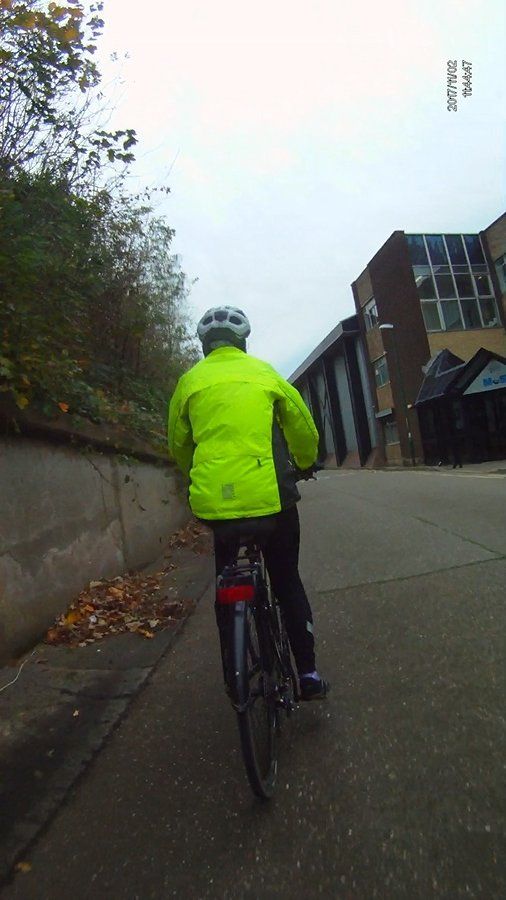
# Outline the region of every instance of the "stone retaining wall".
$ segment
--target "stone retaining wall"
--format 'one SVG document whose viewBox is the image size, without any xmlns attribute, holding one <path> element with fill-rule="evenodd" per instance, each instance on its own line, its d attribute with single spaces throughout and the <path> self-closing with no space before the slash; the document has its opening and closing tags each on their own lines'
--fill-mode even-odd
<svg viewBox="0 0 506 900">
<path fill-rule="evenodd" d="M 160 555 L 170 535 L 188 520 L 189 513 L 180 476 L 172 467 L 56 445 L 48 441 L 21 437 L 0 439 L 0 666 L 35 642 L 74 596 L 92 580 L 114 576 L 127 570 L 143 567 Z"/>
</svg>

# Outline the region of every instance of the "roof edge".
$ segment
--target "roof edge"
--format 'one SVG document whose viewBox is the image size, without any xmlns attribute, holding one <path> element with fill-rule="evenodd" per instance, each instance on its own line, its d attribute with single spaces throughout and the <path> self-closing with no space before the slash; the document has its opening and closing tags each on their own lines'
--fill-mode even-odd
<svg viewBox="0 0 506 900">
<path fill-rule="evenodd" d="M 341 320 L 326 336 L 287 379 L 291 384 L 299 378 L 326 352 L 335 344 L 346 336 L 351 336 L 359 333 L 358 321 L 356 314 Z M 349 327 L 346 327 L 346 323 L 349 323 Z"/>
</svg>

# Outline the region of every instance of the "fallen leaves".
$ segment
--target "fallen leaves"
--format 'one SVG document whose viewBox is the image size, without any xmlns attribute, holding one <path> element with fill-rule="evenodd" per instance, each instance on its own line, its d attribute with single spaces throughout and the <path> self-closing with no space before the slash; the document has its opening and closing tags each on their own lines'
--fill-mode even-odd
<svg viewBox="0 0 506 900">
<path fill-rule="evenodd" d="M 178 597 L 177 588 L 167 584 L 169 573 L 176 568 L 175 563 L 169 561 L 162 571 L 148 575 L 143 573 L 121 576 L 111 579 L 91 580 L 87 589 L 81 592 L 65 613 L 60 616 L 44 637 L 46 644 L 84 647 L 112 635 L 131 632 L 150 641 L 161 630 L 175 625 L 178 620 L 185 617 L 194 606 L 193 601 Z M 168 544 L 169 550 L 190 549 L 197 554 L 209 552 L 211 544 L 210 532 L 198 522 L 192 521 L 172 536 Z"/>
<path fill-rule="evenodd" d="M 82 591 L 70 607 L 47 632 L 45 642 L 49 644 L 64 644 L 68 646 L 84 646 L 100 640 L 110 635 L 128 632 L 138 634 L 147 639 L 152 639 L 157 631 L 174 625 L 177 620 L 185 616 L 194 605 L 188 599 L 178 599 L 176 590 L 168 588 L 175 596 L 170 597 L 161 591 L 161 583 L 173 566 L 169 565 L 166 569 L 153 575 L 137 574 L 106 580 L 91 582 L 87 590 Z"/>
<path fill-rule="evenodd" d="M 24 861 L 21 861 L 15 864 L 15 871 L 22 873 L 26 873 L 30 872 L 32 868 L 32 864 L 28 862 Z"/>
<path fill-rule="evenodd" d="M 80 611 L 76 610 L 70 610 L 65 618 L 65 624 L 72 625 L 79 621 L 81 617 Z"/>
<path fill-rule="evenodd" d="M 15 401 L 19 409 L 24 409 L 28 406 L 30 402 L 29 398 L 25 395 L 20 394 L 15 392 Z"/>
<path fill-rule="evenodd" d="M 186 526 L 178 531 L 169 539 L 168 546 L 168 550 L 181 549 L 189 549 L 196 553 L 201 554 L 210 553 L 212 545 L 211 531 L 200 522 L 196 520 L 191 520 Z"/>
</svg>

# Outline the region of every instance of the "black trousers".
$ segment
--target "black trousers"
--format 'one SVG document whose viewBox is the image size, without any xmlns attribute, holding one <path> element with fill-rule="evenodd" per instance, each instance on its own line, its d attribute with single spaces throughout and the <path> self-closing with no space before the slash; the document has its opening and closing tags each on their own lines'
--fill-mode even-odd
<svg viewBox="0 0 506 900">
<path fill-rule="evenodd" d="M 298 569 L 300 538 L 300 525 L 297 507 L 295 505 L 270 517 L 263 517 L 263 521 L 272 522 L 272 528 L 260 541 L 273 592 L 279 601 L 284 615 L 289 640 L 299 675 L 315 671 L 315 661 L 312 612 Z M 226 565 L 233 564 L 237 556 L 239 545 L 238 539 L 230 535 L 230 522 L 207 522 L 213 528 L 215 552 L 216 576 L 220 575 Z M 253 520 L 234 520 L 234 526 L 242 521 L 247 524 Z"/>
</svg>

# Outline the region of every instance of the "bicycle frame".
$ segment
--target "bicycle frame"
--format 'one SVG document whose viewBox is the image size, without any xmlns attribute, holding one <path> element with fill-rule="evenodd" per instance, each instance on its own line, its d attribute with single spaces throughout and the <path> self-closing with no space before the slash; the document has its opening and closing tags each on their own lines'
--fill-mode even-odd
<svg viewBox="0 0 506 900">
<path fill-rule="evenodd" d="M 274 652 L 274 658 L 262 659 L 262 668 L 271 674 L 277 664 L 287 685 L 292 679 L 291 672 L 287 670 L 282 643 L 279 615 L 275 602 L 270 598 L 264 571 L 264 564 L 259 547 L 254 542 L 245 544 L 243 555 L 238 557 L 236 564 L 225 568 L 217 583 L 217 604 L 229 605 L 232 620 L 229 624 L 229 647 L 233 649 L 234 657 L 230 661 L 234 676 L 228 679 L 228 686 L 233 706 L 238 713 L 246 709 L 250 700 L 249 682 L 243 668 L 238 662 L 244 658 L 247 637 L 246 620 L 246 604 L 251 604 L 258 628 L 270 631 L 267 639 L 262 642 L 261 652 L 266 653 L 266 647 Z M 293 684 L 295 698 L 299 699 L 295 680 Z"/>
<path fill-rule="evenodd" d="M 221 648 L 227 692 L 238 718 L 242 752 L 248 778 L 253 791 L 262 801 L 272 798 L 277 776 L 277 739 L 280 723 L 280 708 L 289 715 L 298 699 L 296 681 L 291 663 L 289 646 L 277 603 L 271 596 L 264 571 L 265 567 L 260 546 L 254 538 L 246 540 L 243 536 L 241 544 L 243 550 L 232 565 L 227 566 L 217 580 L 216 607 L 219 617 Z"/>
</svg>

